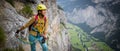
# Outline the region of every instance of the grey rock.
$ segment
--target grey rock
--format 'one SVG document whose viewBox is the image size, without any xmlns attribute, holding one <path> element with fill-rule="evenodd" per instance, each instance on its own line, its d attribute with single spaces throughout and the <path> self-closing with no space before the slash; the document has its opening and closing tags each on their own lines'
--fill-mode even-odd
<svg viewBox="0 0 120 51">
<path fill-rule="evenodd" d="M 47 11 L 48 11 L 47 14 L 47 16 L 49 20 L 49 24 L 48 31 L 49 34 L 48 37 L 49 35 L 48 44 L 49 51 L 68 51 L 69 49 L 70 42 L 69 41 L 69 36 L 65 33 L 67 33 L 67 31 L 65 27 L 62 29 L 60 29 L 60 24 L 64 24 L 65 25 L 67 23 L 64 12 L 58 9 L 56 4 L 56 0 L 52 0 L 48 1 L 48 7 L 49 7 Z M 22 44 L 22 47 L 23 45 L 25 51 L 30 51 L 30 45 L 26 45 L 17 40 L 14 35 L 15 35 L 16 30 L 25 24 L 29 19 L 27 19 L 19 14 L 17 12 L 15 8 L 10 5 L 10 4 L 3 0 L 0 2 L 0 23 L 1 21 L 0 25 L 4 28 L 5 32 L 5 33 L 7 37 L 6 42 L 7 40 L 6 45 L 6 47 L 9 48 L 15 48 L 20 47 L 18 46 Z M 38 3 L 39 5 L 40 1 L 39 0 L 35 0 L 35 2 L 39 2 L 36 4 L 31 4 L 31 7 L 35 14 L 36 14 L 36 9 L 35 9 Z M 28 38 L 29 34 L 27 29 L 26 29 L 21 32 L 24 32 L 19 34 L 25 34 L 24 36 Z M 41 47 L 39 45 L 35 45 L 37 46 L 37 51 L 42 50 L 40 49 Z"/>
</svg>

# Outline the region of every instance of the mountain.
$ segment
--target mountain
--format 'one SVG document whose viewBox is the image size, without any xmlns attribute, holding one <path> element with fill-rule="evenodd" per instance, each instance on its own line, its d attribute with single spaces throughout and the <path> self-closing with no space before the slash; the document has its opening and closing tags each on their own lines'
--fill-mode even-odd
<svg viewBox="0 0 120 51">
<path fill-rule="evenodd" d="M 29 17 L 30 18 L 35 15 L 36 15 L 37 11 L 36 12 L 36 7 L 39 3 L 40 5 L 40 0 L 1 0 L 0 3 L 0 34 L 1 32 L 0 37 L 0 51 L 30 51 L 30 44 L 25 44 L 21 41 L 20 41 L 14 36 L 16 31 L 28 21 L 29 21 Z M 47 36 L 48 34 L 49 39 L 47 41 L 49 51 L 69 51 L 69 48 L 70 46 L 68 33 L 65 27 L 66 25 L 66 18 L 64 13 L 65 12 L 59 9 L 58 8 L 57 3 L 56 5 L 56 0 L 49 0 L 44 4 L 46 5 L 48 9 L 47 12 L 47 16 L 49 20 L 48 32 Z M 26 29 L 24 30 L 19 33 L 20 37 L 26 38 L 25 39 L 27 42 L 28 40 L 28 35 L 29 37 L 28 29 Z M 38 51 L 42 51 L 40 46 L 37 41 L 36 47 Z"/>
<path fill-rule="evenodd" d="M 57 3 L 63 7 L 63 10 L 64 8 L 67 15 L 67 19 L 74 24 L 80 27 L 86 32 L 95 37 L 100 39 L 100 40 L 105 42 L 116 51 L 120 51 L 120 43 L 119 39 L 120 41 L 119 35 L 120 37 L 119 33 L 120 27 L 119 23 L 120 17 L 119 19 L 120 15 L 119 16 L 120 12 L 119 10 L 120 8 L 119 4 L 120 6 L 120 1 L 118 0 L 67 0 L 64 2 L 60 0 Z"/>
</svg>

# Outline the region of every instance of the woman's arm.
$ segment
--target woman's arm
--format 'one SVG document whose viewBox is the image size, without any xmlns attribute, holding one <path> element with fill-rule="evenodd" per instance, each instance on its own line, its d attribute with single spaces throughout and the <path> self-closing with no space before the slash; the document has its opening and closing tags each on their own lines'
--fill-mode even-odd
<svg viewBox="0 0 120 51">
<path fill-rule="evenodd" d="M 46 20 L 45 29 L 44 34 L 46 37 L 48 26 L 48 18 L 46 16 Z"/>
<path fill-rule="evenodd" d="M 26 24 L 19 29 L 19 31 L 21 31 L 28 27 L 35 21 L 35 17 L 32 17 Z"/>
</svg>

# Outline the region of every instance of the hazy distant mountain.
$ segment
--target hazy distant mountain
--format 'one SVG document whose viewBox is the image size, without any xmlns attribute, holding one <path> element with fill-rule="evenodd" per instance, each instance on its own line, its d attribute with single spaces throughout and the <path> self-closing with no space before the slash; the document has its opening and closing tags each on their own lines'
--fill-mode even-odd
<svg viewBox="0 0 120 51">
<path fill-rule="evenodd" d="M 58 0 L 58 2 L 57 3 L 62 6 L 67 15 L 67 17 L 69 21 L 70 22 L 79 26 L 80 27 L 85 31 L 92 35 L 101 39 L 102 40 L 107 42 L 112 48 L 116 49 L 116 51 L 119 51 L 120 49 L 120 40 L 119 36 L 120 38 L 119 32 L 120 34 L 120 9 L 119 11 L 120 7 L 120 0 Z"/>
</svg>

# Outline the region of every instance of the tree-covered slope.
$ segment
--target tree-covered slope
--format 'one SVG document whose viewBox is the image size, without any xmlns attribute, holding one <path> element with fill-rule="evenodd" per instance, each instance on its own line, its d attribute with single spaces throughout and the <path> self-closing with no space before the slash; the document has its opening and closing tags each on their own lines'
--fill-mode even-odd
<svg viewBox="0 0 120 51">
<path fill-rule="evenodd" d="M 105 42 L 103 42 L 100 40 L 90 35 L 85 32 L 80 28 L 72 24 L 69 24 L 68 22 L 67 27 L 69 33 L 71 45 L 72 46 L 71 49 L 73 51 L 115 51 L 109 47 Z"/>
</svg>

